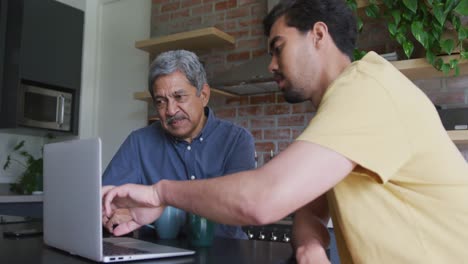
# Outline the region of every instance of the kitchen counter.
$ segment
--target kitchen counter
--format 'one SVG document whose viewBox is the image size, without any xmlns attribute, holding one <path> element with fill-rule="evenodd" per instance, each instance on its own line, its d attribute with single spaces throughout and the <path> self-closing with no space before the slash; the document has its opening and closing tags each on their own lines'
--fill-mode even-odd
<svg viewBox="0 0 468 264">
<path fill-rule="evenodd" d="M 36 195 L 21 195 L 13 193 L 9 191 L 9 186 L 5 184 L 0 184 L 0 215 L 12 215 L 30 217 L 38 218 L 42 218 L 42 208 L 43 196 L 42 194 Z"/>
<path fill-rule="evenodd" d="M 259 264 L 266 263 L 271 264 L 290 263 L 294 263 L 290 258 L 292 251 L 290 245 L 286 243 L 273 242 L 249 240 L 240 240 L 215 238 L 213 246 L 205 248 L 195 248 L 196 252 L 194 256 L 130 262 L 131 263 L 198 263 L 202 264 L 219 263 L 227 264 L 232 263 L 254 263 Z M 2 263 L 46 263 L 50 264 L 61 263 L 93 263 L 93 262 L 49 247 L 43 244 L 43 236 L 18 239 L 9 239 L 2 236 L 0 239 L 0 259 Z M 163 244 L 187 248 L 191 248 L 185 240 L 156 240 L 154 235 L 149 229 L 136 232 L 134 235 L 146 240 Z M 42 225 L 36 221 L 35 223 L 19 224 L 12 224 L 0 225 L 0 233 L 9 230 L 28 229 Z"/>
<path fill-rule="evenodd" d="M 35 203 L 37 202 L 38 203 L 43 201 L 43 195 L 27 195 L 9 194 L 0 194 L 0 203 Z"/>
</svg>

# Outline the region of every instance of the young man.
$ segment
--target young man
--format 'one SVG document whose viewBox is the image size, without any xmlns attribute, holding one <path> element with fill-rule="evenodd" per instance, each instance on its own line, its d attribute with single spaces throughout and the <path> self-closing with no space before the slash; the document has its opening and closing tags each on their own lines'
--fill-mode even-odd
<svg viewBox="0 0 468 264">
<path fill-rule="evenodd" d="M 232 224 L 264 224 L 273 222 L 295 211 L 293 244 L 297 260 L 302 263 L 328 263 L 325 252 L 329 239 L 325 225 L 331 213 L 336 234 L 341 263 L 456 263 L 468 258 L 465 245 L 468 240 L 468 229 L 462 227 L 468 220 L 468 165 L 445 131 L 432 103 L 419 89 L 388 62 L 373 52 L 369 52 L 361 61 L 350 63 L 356 37 L 356 24 L 351 12 L 343 0 L 290 0 L 280 2 L 263 21 L 273 59 L 269 66 L 288 103 L 310 101 L 318 110 L 312 121 L 294 143 L 264 166 L 256 170 L 242 172 L 215 179 L 186 182 L 162 181 L 152 186 L 127 185 L 110 190 L 103 199 L 105 212 L 110 216 L 115 208 L 131 208 L 132 220 L 115 228 L 115 235 L 123 234 L 157 218 L 166 205 L 177 206 L 223 223 Z"/>
<path fill-rule="evenodd" d="M 245 129 L 223 120 L 217 119 L 214 114 L 207 106 L 210 95 L 210 89 L 208 85 L 204 68 L 194 53 L 182 50 L 164 52 L 158 56 L 150 66 L 149 77 L 149 88 L 159 120 L 151 125 L 135 131 L 130 134 L 113 158 L 103 175 L 103 185 L 119 185 L 127 183 L 133 183 L 151 185 L 163 179 L 185 181 L 183 180 L 205 179 L 254 168 L 254 140 L 250 133 Z M 246 234 L 238 227 L 218 225 L 215 234 L 219 236 L 234 238 L 247 238 Z M 109 222 L 104 218 L 107 223 L 107 228 L 111 230 L 112 226 L 127 218 L 124 210 L 120 210 Z"/>
</svg>

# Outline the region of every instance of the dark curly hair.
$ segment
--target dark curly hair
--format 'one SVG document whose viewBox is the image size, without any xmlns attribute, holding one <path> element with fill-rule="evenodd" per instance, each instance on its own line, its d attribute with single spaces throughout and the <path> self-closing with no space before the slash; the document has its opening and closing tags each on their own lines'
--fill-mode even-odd
<svg viewBox="0 0 468 264">
<path fill-rule="evenodd" d="M 270 12 L 263 20 L 264 31 L 266 36 L 269 36 L 272 27 L 276 20 L 284 15 L 288 26 L 297 28 L 300 32 L 305 33 L 313 27 L 316 22 L 320 21 L 326 24 L 332 38 L 339 50 L 348 56 L 353 61 L 353 52 L 356 44 L 357 34 L 357 28 L 356 19 L 351 10 L 347 5 L 344 0 L 281 0 Z"/>
</svg>

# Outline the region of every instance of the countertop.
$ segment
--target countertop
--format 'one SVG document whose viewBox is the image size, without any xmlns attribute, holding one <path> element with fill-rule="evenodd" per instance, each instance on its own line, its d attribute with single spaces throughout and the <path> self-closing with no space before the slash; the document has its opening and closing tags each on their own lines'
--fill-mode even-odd
<svg viewBox="0 0 468 264">
<path fill-rule="evenodd" d="M 42 202 L 43 200 L 43 195 L 27 195 L 9 194 L 0 194 L 0 203 L 25 203 L 38 202 Z"/>
<path fill-rule="evenodd" d="M 290 245 L 286 243 L 273 242 L 250 240 L 241 240 L 214 238 L 213 246 L 205 248 L 194 248 L 197 253 L 193 256 L 154 260 L 138 261 L 128 263 L 193 263 L 208 264 L 213 263 L 234 264 L 245 263 L 266 264 L 295 263 L 290 258 L 292 251 Z M 45 263 L 50 264 L 61 263 L 94 263 L 83 258 L 71 255 L 44 245 L 42 236 L 17 239 L 4 238 L 3 235 L 0 239 L 0 261 L 3 263 Z M 149 241 L 169 245 L 190 248 L 185 240 L 157 240 L 155 235 L 146 230 L 134 233 L 134 235 Z M 10 230 L 29 229 L 42 226 L 40 222 L 22 224 L 6 224 L 0 225 L 0 231 L 2 235 L 4 231 Z"/>
<path fill-rule="evenodd" d="M 0 184 L 0 203 L 29 203 L 33 202 L 34 203 L 43 201 L 43 196 L 42 194 L 32 195 L 22 195 L 15 193 L 11 192 L 9 189 L 9 184 Z"/>
</svg>

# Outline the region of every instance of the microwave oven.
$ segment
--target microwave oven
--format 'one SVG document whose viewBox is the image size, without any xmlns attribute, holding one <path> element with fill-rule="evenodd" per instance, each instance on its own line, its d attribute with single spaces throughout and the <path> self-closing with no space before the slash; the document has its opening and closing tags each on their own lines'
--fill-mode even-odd
<svg viewBox="0 0 468 264">
<path fill-rule="evenodd" d="M 44 85 L 39 83 L 22 80 L 20 86 L 20 91 L 19 114 L 18 123 L 23 126 L 29 127 L 55 130 L 67 132 L 72 131 L 72 127 L 73 91 L 62 88 L 49 85 Z"/>
</svg>

